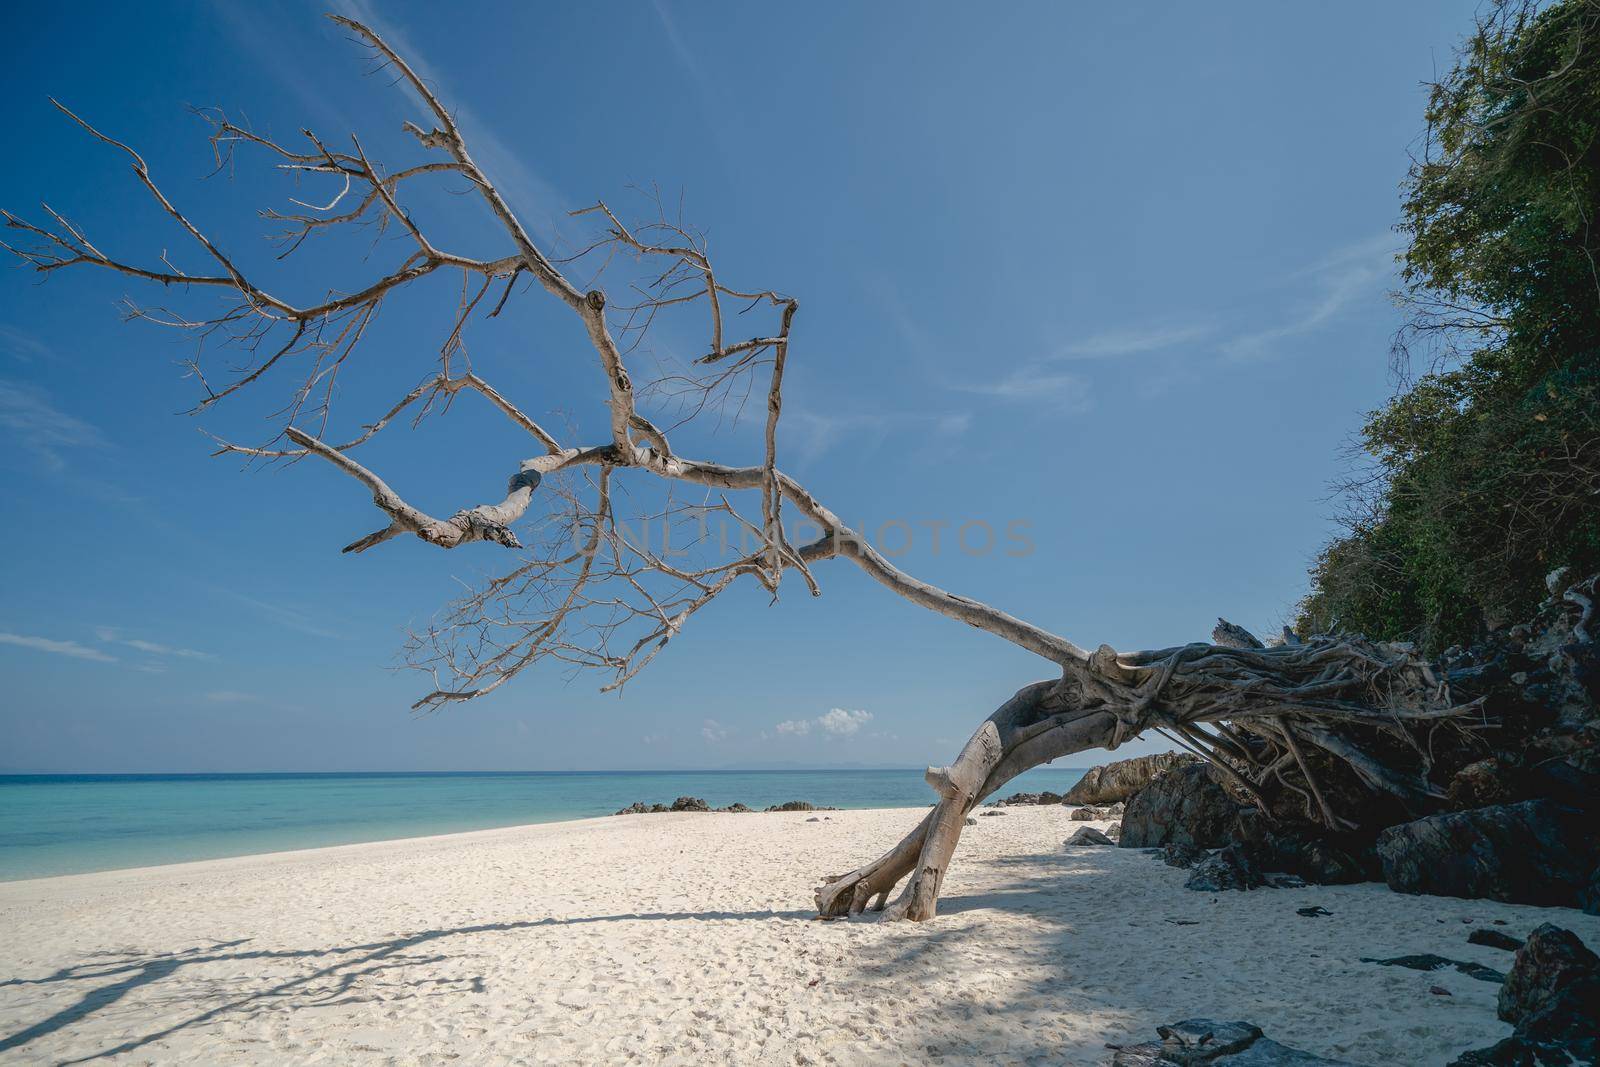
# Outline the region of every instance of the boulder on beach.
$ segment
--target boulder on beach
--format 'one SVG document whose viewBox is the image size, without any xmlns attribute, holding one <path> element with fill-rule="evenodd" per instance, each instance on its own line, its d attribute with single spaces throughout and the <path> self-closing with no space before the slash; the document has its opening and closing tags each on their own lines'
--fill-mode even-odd
<svg viewBox="0 0 1600 1067">
<path fill-rule="evenodd" d="M 1158 854 L 1166 865 L 1185 869 L 1194 867 L 1209 857 L 1205 850 L 1188 843 L 1169 843 Z"/>
<path fill-rule="evenodd" d="M 997 802 L 1001 806 L 1017 806 L 1058 805 L 1064 802 L 1060 795 L 1047 791 L 1037 793 L 1016 793 Z"/>
<path fill-rule="evenodd" d="M 1156 1028 L 1161 1040 L 1119 1047 L 1110 1062 L 1113 1067 L 1276 1067 L 1351 1067 L 1347 1062 L 1328 1059 L 1286 1046 L 1265 1037 L 1260 1027 L 1244 1021 L 1221 1022 L 1207 1019 L 1191 1019 Z"/>
<path fill-rule="evenodd" d="M 1104 805 L 1126 800 L 1144 788 L 1158 776 L 1175 767 L 1197 761 L 1195 756 L 1177 753 L 1161 753 L 1118 761 L 1090 769 L 1065 795 L 1064 803 L 1075 805 Z"/>
<path fill-rule="evenodd" d="M 1580 907 L 1595 857 L 1593 832 L 1583 814 L 1546 798 L 1436 815 L 1391 827 L 1380 834 L 1376 845 L 1387 884 L 1396 891 L 1431 894 L 1550 906 Z"/>
<path fill-rule="evenodd" d="M 767 812 L 825 811 L 837 810 L 836 808 L 816 805 L 808 801 L 794 800 L 770 806 L 763 810 Z"/>
<path fill-rule="evenodd" d="M 1450 1067 L 1522 1067 L 1526 1065 L 1600 1063 L 1600 960 L 1571 932 L 1547 923 L 1533 931 L 1518 952 L 1498 996 L 1498 1016 L 1515 1027 L 1513 1035 L 1490 1047 L 1463 1054 Z"/>
<path fill-rule="evenodd" d="M 1109 836 L 1092 827 L 1084 826 L 1077 829 L 1072 836 L 1065 841 L 1065 845 L 1070 847 L 1089 846 L 1108 846 L 1116 844 Z"/>
<path fill-rule="evenodd" d="M 1086 806 L 1073 809 L 1069 816 L 1069 821 L 1098 821 L 1107 818 L 1106 813 L 1100 809 L 1095 807 Z"/>
<path fill-rule="evenodd" d="M 669 810 L 675 812 L 683 811 L 706 812 L 711 810 L 706 801 L 700 798 L 687 796 L 680 796 L 672 804 Z"/>
<path fill-rule="evenodd" d="M 1207 764 L 1192 762 L 1178 766 L 1157 777 L 1127 802 L 1122 821 L 1121 847 L 1159 847 L 1171 843 L 1181 843 L 1203 848 L 1219 848 L 1229 844 L 1231 835 L 1238 823 L 1240 806 L 1221 787 L 1213 770 Z"/>
<path fill-rule="evenodd" d="M 1184 887 L 1191 890 L 1215 892 L 1233 890 L 1249 890 L 1265 885 L 1264 875 L 1248 852 L 1239 845 L 1231 845 L 1220 850 L 1197 864 Z"/>
</svg>

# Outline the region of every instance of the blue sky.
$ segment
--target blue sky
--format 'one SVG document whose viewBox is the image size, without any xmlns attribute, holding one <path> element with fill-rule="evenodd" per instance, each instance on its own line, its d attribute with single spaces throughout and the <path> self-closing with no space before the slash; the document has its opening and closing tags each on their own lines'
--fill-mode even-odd
<svg viewBox="0 0 1600 1067">
<path fill-rule="evenodd" d="M 655 184 L 707 233 L 724 277 L 800 297 L 780 461 L 839 513 L 871 529 L 898 519 L 919 534 L 901 565 L 1090 646 L 1152 647 L 1205 638 L 1217 616 L 1274 631 L 1306 588 L 1306 564 L 1334 530 L 1327 487 L 1363 414 L 1387 396 L 1398 195 L 1430 78 L 1472 19 L 1470 2 L 1186 5 L 695 5 L 657 4 L 511 5 L 463 19 L 442 5 L 384 4 L 376 22 L 437 84 L 489 173 L 548 241 L 577 239 L 565 211 Z M 307 465 L 253 472 L 209 455 L 204 430 L 259 439 L 272 396 L 183 416 L 197 397 L 175 337 L 119 318 L 119 298 L 166 299 L 119 277 L 0 275 L 0 583 L 0 771 L 647 768 L 945 762 L 984 714 L 1048 667 L 1025 652 L 896 600 L 842 561 L 821 567 L 822 598 L 741 596 L 716 605 L 619 697 L 598 694 L 599 680 L 544 670 L 482 700 L 419 719 L 407 710 L 423 679 L 391 671 L 407 625 L 423 623 L 459 586 L 509 562 L 495 546 L 440 552 L 406 539 L 352 558 L 337 549 L 377 525 L 370 501 L 349 479 Z M 329 254 L 276 265 L 255 211 L 299 194 L 256 155 L 216 178 L 204 128 L 185 107 L 216 104 L 285 139 L 304 125 L 333 140 L 351 133 L 396 165 L 414 157 L 398 124 L 420 114 L 313 5 L 106 5 L 85 34 L 76 13 L 41 5 L 14 12 L 0 82 L 11 106 L 12 160 L 0 173 L 0 206 L 35 217 L 42 199 L 128 258 L 199 263 L 112 150 L 87 138 L 48 106 L 51 94 L 143 152 L 166 191 L 228 249 L 297 296 L 370 275 L 371 265 Z M 478 372 L 585 441 L 604 434 L 597 380 L 561 311 L 529 292 L 514 315 L 468 340 Z M 407 494 L 437 515 L 493 497 L 528 446 L 480 409 L 463 406 L 372 453 Z M 346 426 L 370 417 L 429 370 L 456 294 L 447 283 L 385 310 L 340 398 Z M 1023 522 L 1034 551 L 1022 557 L 931 548 L 935 524 Z M 694 443 L 698 454 L 753 462 L 760 436 L 743 423 Z M 460 199 L 441 227 L 496 255 L 492 226 Z"/>
</svg>

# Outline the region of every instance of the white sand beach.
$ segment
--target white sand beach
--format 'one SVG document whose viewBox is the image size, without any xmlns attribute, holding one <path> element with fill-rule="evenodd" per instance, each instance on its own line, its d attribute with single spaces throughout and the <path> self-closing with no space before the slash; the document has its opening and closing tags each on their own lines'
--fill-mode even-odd
<svg viewBox="0 0 1600 1067">
<path fill-rule="evenodd" d="M 898 839 L 918 815 L 909 810 L 763 814 L 675 814 L 618 817 L 106 873 L 0 884 L 0 1061 L 23 1063 L 662 1063 L 703 1064 L 948 1063 L 1098 1064 L 1110 1058 L 1104 1043 L 1150 1039 L 1157 1024 L 1194 1016 L 1249 1019 L 1286 1044 L 1363 1064 L 1435 1064 L 1510 1034 L 1495 1017 L 1496 987 L 1451 970 L 1427 973 L 1359 962 L 1361 957 L 1430 952 L 1506 970 L 1511 954 L 1466 943 L 1471 928 L 1498 920 L 1516 937 L 1551 920 L 1600 945 L 1600 919 L 1572 911 L 1394 894 L 1377 885 L 1205 894 L 1183 889 L 1185 875 L 1134 849 L 1063 849 L 1070 808 L 1011 808 L 966 830 L 935 921 L 923 925 L 813 920 L 809 895 L 818 875 L 851 867 Z M 1309 904 L 1327 908 L 1328 917 L 1297 916 Z"/>
</svg>

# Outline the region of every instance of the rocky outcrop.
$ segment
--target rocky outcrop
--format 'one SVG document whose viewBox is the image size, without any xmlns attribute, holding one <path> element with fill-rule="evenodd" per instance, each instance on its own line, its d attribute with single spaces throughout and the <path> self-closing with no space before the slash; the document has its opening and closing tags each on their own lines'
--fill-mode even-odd
<svg viewBox="0 0 1600 1067">
<path fill-rule="evenodd" d="M 1084 826 L 1077 829 L 1072 836 L 1065 841 L 1065 845 L 1070 847 L 1087 846 L 1110 846 L 1116 843 L 1105 834 L 1092 827 Z"/>
<path fill-rule="evenodd" d="M 1090 769 L 1084 776 L 1065 796 L 1064 802 L 1073 805 L 1103 805 L 1127 800 L 1160 775 L 1177 766 L 1197 761 L 1195 756 L 1176 753 L 1162 753 L 1118 761 Z"/>
<path fill-rule="evenodd" d="M 706 801 L 698 797 L 680 796 L 670 805 L 669 810 L 675 812 L 707 812 L 711 810 Z"/>
<path fill-rule="evenodd" d="M 1555 1007 L 1577 986 L 1600 979 L 1600 959 L 1568 930 L 1546 923 L 1535 929 L 1517 953 L 1498 1000 L 1498 1016 L 1514 1026 L 1520 1026 Z M 1593 1017 L 1600 1026 L 1600 1012 Z"/>
<path fill-rule="evenodd" d="M 659 803 L 648 805 L 641 801 L 637 801 L 613 814 L 618 815 L 643 814 L 665 812 L 669 810 L 666 806 Z"/>
<path fill-rule="evenodd" d="M 1100 808 L 1086 806 L 1075 808 L 1069 815 L 1069 821 L 1102 821 L 1109 816 Z"/>
<path fill-rule="evenodd" d="M 1196 762 L 1178 766 L 1161 775 L 1127 801 L 1122 821 L 1121 847 L 1159 847 L 1172 843 L 1187 844 L 1202 848 L 1219 848 L 1227 845 L 1238 826 L 1240 806 L 1222 789 L 1213 770 L 1207 765 Z"/>
<path fill-rule="evenodd" d="M 1499 900 L 1504 902 L 1580 907 L 1595 856 L 1593 831 L 1583 813 L 1545 798 L 1432 816 L 1392 827 L 1380 834 L 1376 844 L 1386 882 L 1396 891 Z"/>
<path fill-rule="evenodd" d="M 821 811 L 839 810 L 833 807 L 816 805 L 808 801 L 794 800 L 770 806 L 763 810 L 767 812 Z"/>
<path fill-rule="evenodd" d="M 1499 995 L 1498 1016 L 1515 1027 L 1513 1035 L 1491 1047 L 1463 1054 L 1451 1067 L 1531 1067 L 1539 1065 L 1600 1063 L 1600 960 L 1569 931 L 1547 923 L 1535 929 L 1518 952 Z"/>
<path fill-rule="evenodd" d="M 1203 1064 L 1221 1067 L 1349 1067 L 1348 1063 L 1318 1056 L 1286 1046 L 1265 1037 L 1261 1028 L 1245 1021 L 1221 1022 L 1204 1019 L 1192 1019 L 1156 1028 L 1161 1041 L 1120 1047 L 1111 1060 L 1112 1067 L 1198 1067 Z"/>
<path fill-rule="evenodd" d="M 1059 805 L 1063 803 L 1063 796 L 1045 790 L 1039 793 L 1016 793 L 997 802 L 998 806 L 1024 806 L 1047 805 Z"/>
<path fill-rule="evenodd" d="M 1194 867 L 1208 858 L 1208 853 L 1204 850 L 1185 843 L 1172 843 L 1164 847 L 1159 854 L 1165 864 L 1169 866 L 1186 869 Z"/>
<path fill-rule="evenodd" d="M 1266 881 L 1261 870 L 1246 850 L 1237 845 L 1231 845 L 1198 862 L 1184 887 L 1191 890 L 1215 892 L 1233 890 L 1249 890 L 1262 886 Z"/>
</svg>

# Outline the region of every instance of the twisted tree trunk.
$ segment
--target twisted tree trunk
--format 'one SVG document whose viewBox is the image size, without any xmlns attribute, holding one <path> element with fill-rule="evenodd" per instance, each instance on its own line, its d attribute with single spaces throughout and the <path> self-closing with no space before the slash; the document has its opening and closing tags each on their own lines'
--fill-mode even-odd
<svg viewBox="0 0 1600 1067">
<path fill-rule="evenodd" d="M 949 767 L 927 769 L 926 777 L 941 799 L 913 830 L 885 855 L 847 874 L 826 877 L 814 896 L 820 915 L 837 916 L 880 910 L 885 921 L 933 919 L 938 897 L 968 812 L 1020 773 L 1068 754 L 1094 748 L 1111 749 L 1148 729 L 1160 730 L 1213 764 L 1239 793 L 1260 801 L 1258 790 L 1292 761 L 1317 799 L 1330 829 L 1352 824 L 1328 806 L 1302 748 L 1309 747 L 1343 761 L 1364 783 L 1413 805 L 1439 793 L 1427 780 L 1428 756 L 1411 735 L 1415 728 L 1466 715 L 1475 705 L 1452 703 L 1447 682 L 1405 645 L 1382 645 L 1342 636 L 1267 649 L 1248 634 L 1234 641 L 1231 629 L 1220 627 L 1215 635 L 1230 645 L 1195 644 L 1173 649 L 1119 655 L 1104 645 L 1085 661 L 1067 660 L 1061 678 L 1028 684 L 984 720 Z M 1404 740 L 1418 755 L 1415 768 L 1398 767 L 1374 756 L 1350 736 L 1376 731 Z M 907 875 L 911 876 L 897 900 L 886 907 L 889 894 Z"/>
</svg>

